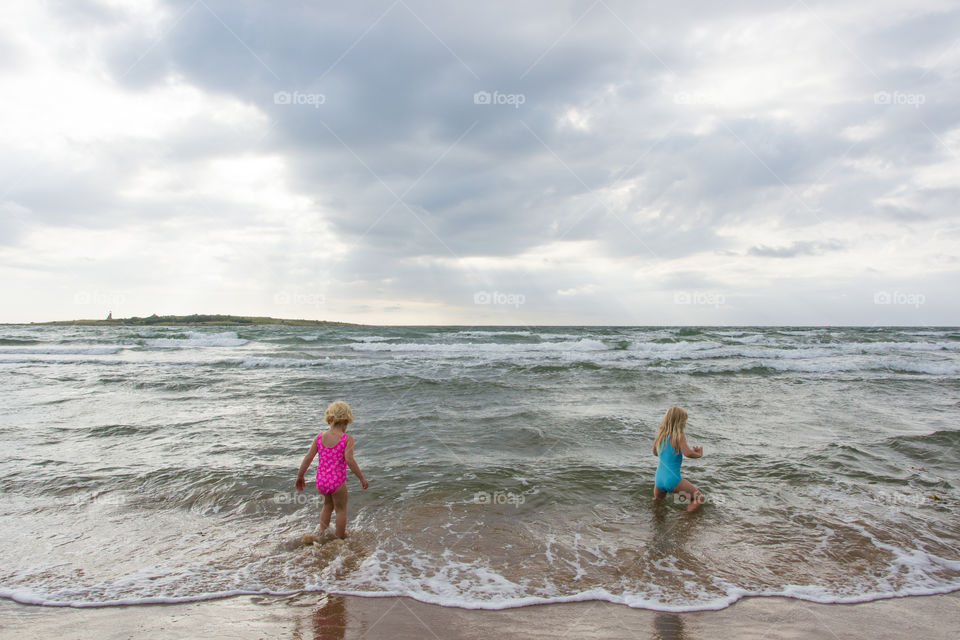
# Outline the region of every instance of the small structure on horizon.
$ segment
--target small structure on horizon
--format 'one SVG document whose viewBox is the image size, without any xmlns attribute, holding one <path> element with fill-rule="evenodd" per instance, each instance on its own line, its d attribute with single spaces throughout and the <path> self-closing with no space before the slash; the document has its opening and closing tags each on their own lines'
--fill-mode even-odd
<svg viewBox="0 0 960 640">
<path fill-rule="evenodd" d="M 109 312 L 108 313 L 107 320 L 112 320 L 112 311 L 111 311 Z"/>
</svg>

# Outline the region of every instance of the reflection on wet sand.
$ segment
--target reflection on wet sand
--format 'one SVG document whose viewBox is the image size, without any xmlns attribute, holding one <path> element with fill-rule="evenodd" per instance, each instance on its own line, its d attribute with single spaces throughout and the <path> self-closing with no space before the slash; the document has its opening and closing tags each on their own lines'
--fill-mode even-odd
<svg viewBox="0 0 960 640">
<path fill-rule="evenodd" d="M 684 640 L 685 638 L 683 621 L 680 615 L 673 613 L 660 612 L 655 615 L 653 622 L 653 628 L 652 640 Z"/>
<path fill-rule="evenodd" d="M 347 624 L 346 606 L 344 596 L 327 595 L 324 602 L 313 611 L 312 619 L 313 640 L 342 640 L 345 636 Z"/>
</svg>

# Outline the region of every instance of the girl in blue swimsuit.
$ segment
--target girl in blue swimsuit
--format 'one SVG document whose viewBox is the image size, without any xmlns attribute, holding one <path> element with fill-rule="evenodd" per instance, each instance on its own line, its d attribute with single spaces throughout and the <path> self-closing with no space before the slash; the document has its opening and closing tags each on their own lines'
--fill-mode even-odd
<svg viewBox="0 0 960 640">
<path fill-rule="evenodd" d="M 675 406 L 667 411 L 660 423 L 653 446 L 653 454 L 659 458 L 655 477 L 654 500 L 659 501 L 670 493 L 676 493 L 684 497 L 688 502 L 687 512 L 695 511 L 705 499 L 699 489 L 687 480 L 681 477 L 681 463 L 684 455 L 691 458 L 700 458 L 703 454 L 702 447 L 688 447 L 684 431 L 688 415 L 686 411 Z"/>
</svg>

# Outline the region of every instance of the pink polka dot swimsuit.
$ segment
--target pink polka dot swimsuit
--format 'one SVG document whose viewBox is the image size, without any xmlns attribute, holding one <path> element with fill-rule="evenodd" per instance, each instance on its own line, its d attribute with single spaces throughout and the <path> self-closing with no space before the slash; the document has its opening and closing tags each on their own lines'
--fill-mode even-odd
<svg viewBox="0 0 960 640">
<path fill-rule="evenodd" d="M 346 433 L 343 434 L 337 444 L 330 448 L 324 446 L 321 439 L 322 433 L 316 437 L 318 461 L 315 483 L 320 493 L 327 494 L 333 493 L 339 486 L 345 482 L 347 465 L 344 454 L 346 445 Z"/>
</svg>

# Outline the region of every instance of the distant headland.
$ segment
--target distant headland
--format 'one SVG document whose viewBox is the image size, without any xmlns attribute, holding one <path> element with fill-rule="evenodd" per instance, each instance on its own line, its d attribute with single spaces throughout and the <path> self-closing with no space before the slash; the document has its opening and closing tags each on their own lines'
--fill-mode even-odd
<svg viewBox="0 0 960 640">
<path fill-rule="evenodd" d="M 113 318 L 112 314 L 105 319 L 84 319 L 61 321 L 31 322 L 30 325 L 66 325 L 89 326 L 133 326 L 156 325 L 275 325 L 302 326 L 360 326 L 352 323 L 317 320 L 273 318 L 269 317 L 223 315 L 217 314 L 196 314 L 179 316 L 175 315 L 153 315 L 146 317 Z"/>
</svg>

